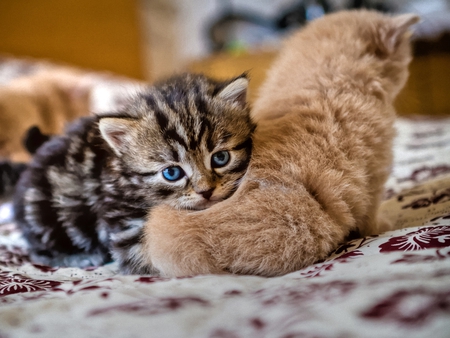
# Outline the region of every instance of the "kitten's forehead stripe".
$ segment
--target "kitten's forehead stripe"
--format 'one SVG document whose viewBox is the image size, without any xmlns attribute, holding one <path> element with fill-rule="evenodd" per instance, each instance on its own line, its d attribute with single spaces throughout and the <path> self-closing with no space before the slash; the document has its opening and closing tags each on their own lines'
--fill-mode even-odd
<svg viewBox="0 0 450 338">
<path fill-rule="evenodd" d="M 178 162 L 179 162 L 180 158 L 178 153 L 175 149 L 171 148 L 172 155 L 173 161 Z"/>
<path fill-rule="evenodd" d="M 186 142 L 178 133 L 175 128 L 171 128 L 164 131 L 163 135 L 165 139 L 174 141 L 178 143 L 182 146 L 187 150 L 188 148 L 188 146 Z"/>
<path fill-rule="evenodd" d="M 180 89 L 176 88 L 170 88 L 170 92 L 163 96 L 165 96 L 165 101 L 172 110 L 176 111 L 176 104 L 178 103 L 182 103 L 185 95 L 184 96 L 184 92 L 180 91 Z"/>
<path fill-rule="evenodd" d="M 189 148 L 190 150 L 194 150 L 197 149 L 200 143 L 203 138 L 204 133 L 205 135 L 206 130 L 211 131 L 211 125 L 209 121 L 206 118 L 202 119 L 202 120 L 200 124 L 200 129 L 197 135 L 197 137 L 191 137 Z"/>
<path fill-rule="evenodd" d="M 206 101 L 201 97 L 200 96 L 196 96 L 194 100 L 194 102 L 196 109 L 200 114 L 204 115 L 208 112 L 207 105 Z"/>
<path fill-rule="evenodd" d="M 169 120 L 165 113 L 166 108 L 164 104 L 164 96 L 160 95 L 162 94 L 155 91 L 153 91 L 143 96 L 147 104 L 147 110 L 153 111 L 157 120 L 158 124 L 162 127 L 160 128 L 163 129 L 167 128 L 169 121 Z"/>
<path fill-rule="evenodd" d="M 211 125 L 209 121 L 210 120 L 204 119 L 203 120 L 201 124 L 200 130 L 198 134 L 198 139 L 200 142 L 203 138 L 204 134 L 208 128 L 209 131 L 210 129 L 211 131 Z"/>
<path fill-rule="evenodd" d="M 195 150 L 199 145 L 199 139 L 201 138 L 197 138 L 197 139 L 193 137 L 191 137 L 189 145 L 189 150 Z"/>
<path fill-rule="evenodd" d="M 155 111 L 155 116 L 158 124 L 161 130 L 162 131 L 166 130 L 168 126 L 169 122 L 168 118 L 167 117 L 163 112 L 159 111 Z"/>
</svg>

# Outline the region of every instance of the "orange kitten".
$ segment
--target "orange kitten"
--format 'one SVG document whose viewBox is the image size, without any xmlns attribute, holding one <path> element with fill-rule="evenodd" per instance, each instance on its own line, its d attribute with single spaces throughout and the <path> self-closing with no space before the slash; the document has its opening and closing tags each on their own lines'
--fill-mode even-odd
<svg viewBox="0 0 450 338">
<path fill-rule="evenodd" d="M 389 226 L 377 222 L 376 216 L 384 184 L 389 172 L 395 115 L 392 102 L 405 83 L 408 75 L 407 66 L 411 59 L 408 27 L 418 21 L 418 17 L 410 14 L 392 17 L 369 11 L 337 12 L 315 21 L 289 39 L 269 73 L 253 111 L 258 127 L 254 137 L 254 150 L 251 165 L 240 187 L 232 197 L 206 210 L 194 212 L 176 210 L 167 206 L 156 207 L 150 213 L 143 240 L 142 264 L 152 266 L 164 276 L 171 276 L 218 273 L 256 274 L 266 276 L 275 276 L 295 271 L 324 258 L 354 230 L 366 235 L 378 233 Z"/>
</svg>

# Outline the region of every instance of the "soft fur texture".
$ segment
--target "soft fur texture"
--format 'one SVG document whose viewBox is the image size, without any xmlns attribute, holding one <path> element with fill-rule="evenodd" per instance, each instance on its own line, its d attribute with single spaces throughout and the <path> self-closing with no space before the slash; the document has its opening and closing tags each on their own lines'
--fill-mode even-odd
<svg viewBox="0 0 450 338">
<path fill-rule="evenodd" d="M 392 103 L 406 81 L 411 57 L 408 27 L 419 20 L 416 15 L 387 16 L 374 12 L 357 11 L 336 13 L 317 20 L 290 38 L 270 71 L 253 110 L 258 126 L 254 139 L 254 154 L 246 177 L 237 192 L 229 199 L 206 210 L 194 212 L 176 210 L 165 205 L 151 210 L 145 230 L 142 261 L 155 268 L 164 276 L 173 276 L 216 273 L 256 274 L 266 276 L 276 276 L 297 270 L 324 258 L 353 231 L 359 231 L 363 235 L 375 234 L 387 228 L 389 224 L 377 221 L 376 216 L 385 181 L 389 173 L 395 114 Z"/>
</svg>

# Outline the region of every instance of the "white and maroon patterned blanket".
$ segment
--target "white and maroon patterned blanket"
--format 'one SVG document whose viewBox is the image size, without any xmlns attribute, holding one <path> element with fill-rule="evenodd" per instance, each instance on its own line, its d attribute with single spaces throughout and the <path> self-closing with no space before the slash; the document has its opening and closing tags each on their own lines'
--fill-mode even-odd
<svg viewBox="0 0 450 338">
<path fill-rule="evenodd" d="M 391 178 L 387 185 L 387 199 L 382 206 L 385 216 L 393 220 L 400 229 L 374 237 L 355 240 L 344 244 L 325 261 L 279 278 L 265 278 L 250 276 L 200 276 L 191 278 L 165 279 L 149 276 L 118 276 L 115 264 L 87 270 L 71 268 L 52 268 L 29 263 L 25 245 L 13 223 L 0 225 L 0 337 L 231 337 L 450 337 L 450 118 L 439 120 L 415 120 L 399 119 L 397 125 L 399 131 L 395 146 L 395 163 Z"/>
</svg>

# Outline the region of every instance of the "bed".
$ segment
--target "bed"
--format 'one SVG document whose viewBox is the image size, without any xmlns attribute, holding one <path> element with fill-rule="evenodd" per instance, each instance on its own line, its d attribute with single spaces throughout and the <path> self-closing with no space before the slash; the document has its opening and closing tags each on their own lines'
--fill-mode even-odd
<svg viewBox="0 0 450 338">
<path fill-rule="evenodd" d="M 12 221 L 0 224 L 0 337 L 267 337 L 450 337 L 450 118 L 398 118 L 396 123 L 397 133 L 394 150 L 395 159 L 392 174 L 386 185 L 386 196 L 381 208 L 384 215 L 395 223 L 397 230 L 344 243 L 324 261 L 281 277 L 265 278 L 255 276 L 213 275 L 168 279 L 155 276 L 120 275 L 114 263 L 90 269 L 48 267 L 34 264 L 28 258 L 26 244 Z M 99 76 L 92 84 L 93 93 L 91 104 L 95 109 L 119 105 L 124 93 L 137 84 L 123 79 L 111 81 Z M 0 65 L 0 84 L 7 85 L 12 79 L 37 70 L 26 62 L 3 59 Z M 8 219 L 8 202 L 0 208 L 4 219 Z"/>
</svg>

